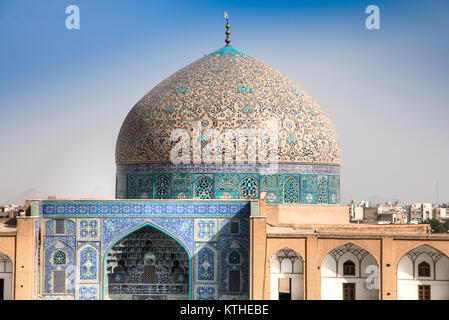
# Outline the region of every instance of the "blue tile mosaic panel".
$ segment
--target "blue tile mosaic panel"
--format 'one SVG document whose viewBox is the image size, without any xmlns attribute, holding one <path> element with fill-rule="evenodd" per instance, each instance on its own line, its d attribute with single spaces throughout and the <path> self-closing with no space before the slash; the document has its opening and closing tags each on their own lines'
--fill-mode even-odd
<svg viewBox="0 0 449 320">
<path fill-rule="evenodd" d="M 174 199 L 192 199 L 193 197 L 193 175 L 189 173 L 174 173 L 172 179 L 172 194 L 171 198 Z"/>
<path fill-rule="evenodd" d="M 317 202 L 317 175 L 301 175 L 300 178 L 301 178 L 301 182 L 300 189 L 301 189 L 300 196 L 300 201 L 301 203 L 312 204 L 316 204 Z"/>
<path fill-rule="evenodd" d="M 46 220 L 44 223 L 44 231 L 45 235 L 56 235 L 55 226 L 55 221 L 56 220 L 52 219 L 50 220 Z M 64 235 L 73 235 L 75 232 L 75 225 L 73 221 L 72 220 L 64 219 Z"/>
<path fill-rule="evenodd" d="M 300 193 L 298 180 L 299 176 L 286 176 L 284 181 L 284 203 L 299 203 L 299 193 Z"/>
<path fill-rule="evenodd" d="M 98 268 L 99 262 L 99 253 L 98 249 L 93 246 L 89 244 L 86 244 L 78 249 L 78 280 L 81 282 L 97 282 L 99 279 L 99 272 Z"/>
<path fill-rule="evenodd" d="M 218 269 L 218 257 L 217 250 L 214 246 L 203 243 L 204 244 L 197 244 L 199 248 L 197 250 L 195 254 L 195 264 L 196 276 L 195 278 L 196 282 L 207 282 L 211 283 L 217 282 L 218 277 L 217 273 Z"/>
<path fill-rule="evenodd" d="M 74 248 L 63 238 L 70 238 L 68 237 L 44 237 L 44 276 L 44 293 L 53 293 L 54 291 L 53 271 L 65 271 L 65 293 L 74 293 L 74 265 L 75 261 L 74 256 Z M 60 264 L 55 257 L 55 253 L 58 253 L 61 252 L 65 254 L 64 263 Z"/>
<path fill-rule="evenodd" d="M 329 203 L 334 204 L 339 204 L 340 202 L 340 177 L 337 175 L 329 175 L 328 178 L 328 185 L 329 199 Z"/>
<path fill-rule="evenodd" d="M 218 221 L 215 217 L 214 219 L 195 219 L 195 241 L 208 241 L 214 238 L 217 233 L 218 229 Z"/>
<path fill-rule="evenodd" d="M 217 300 L 218 296 L 218 290 L 217 285 L 196 285 L 194 289 L 194 299 L 197 300 Z"/>
<path fill-rule="evenodd" d="M 215 199 L 240 199 L 239 189 L 239 185 L 240 179 L 239 174 L 235 173 L 217 173 L 215 179 Z"/>
<path fill-rule="evenodd" d="M 230 225 L 231 219 L 225 218 L 220 218 L 219 221 L 219 234 L 222 235 L 230 235 Z M 239 235 L 249 236 L 249 219 L 241 218 L 239 220 L 238 218 L 239 228 Z"/>
<path fill-rule="evenodd" d="M 248 295 L 247 289 L 249 278 L 249 202 L 163 202 L 141 201 L 56 201 L 46 200 L 40 202 L 40 213 L 45 217 L 57 217 L 65 220 L 65 230 L 72 235 L 54 235 L 54 219 L 44 219 L 45 234 L 43 240 L 44 251 L 43 298 L 51 298 L 45 294 L 57 295 L 53 293 L 53 271 L 65 271 L 66 281 L 66 298 L 85 300 L 95 300 L 100 298 L 103 289 L 102 260 L 107 249 L 118 239 L 147 224 L 154 226 L 172 235 L 182 243 L 191 255 L 190 284 L 191 291 L 183 283 L 178 289 L 173 287 L 174 292 L 191 292 L 193 299 L 218 299 L 227 294 L 227 271 L 237 269 L 241 270 L 242 293 L 229 295 L 234 298 Z M 155 298 L 159 295 L 164 296 L 156 286 L 148 286 L 148 294 Z M 238 221 L 238 234 L 230 234 L 230 220 Z M 182 190 L 189 182 L 178 181 L 177 188 L 172 183 L 172 189 Z M 116 289 L 125 294 L 131 284 L 121 285 Z M 239 183 L 236 190 L 240 193 L 241 181 L 246 178 L 239 176 Z M 168 216 L 157 216 L 163 214 Z"/>
<path fill-rule="evenodd" d="M 77 229 L 78 233 L 77 234 L 78 240 L 87 241 L 98 241 L 100 238 L 100 219 L 78 219 L 77 222 Z"/>
<path fill-rule="evenodd" d="M 215 216 L 244 217 L 250 215 L 250 206 L 248 202 L 228 202 L 224 203 L 220 202 L 163 202 L 139 201 L 134 201 L 40 201 L 40 211 L 44 217 L 108 217 L 115 216 L 138 217 L 151 216 L 158 217 L 184 217 Z"/>
<path fill-rule="evenodd" d="M 76 295 L 76 299 L 79 300 L 99 300 L 99 285 L 97 284 L 81 284 L 77 285 Z"/>
<path fill-rule="evenodd" d="M 124 173 L 118 173 L 118 175 L 125 174 L 128 178 L 128 189 L 125 197 L 129 199 L 254 199 L 259 198 L 262 191 L 266 193 L 265 200 L 270 204 L 290 203 L 319 204 L 334 204 L 339 203 L 340 188 L 339 175 L 326 174 L 326 170 L 317 170 L 322 174 L 309 174 L 275 173 L 271 174 L 253 173 L 227 172 L 223 167 L 217 169 L 217 173 L 207 173 L 197 174 L 182 172 L 177 172 L 173 167 L 174 173 L 166 173 L 162 174 L 134 172 Z M 149 181 L 153 181 L 154 187 L 151 187 L 154 192 L 154 197 L 150 192 Z M 146 183 L 140 181 L 146 176 Z"/>
<path fill-rule="evenodd" d="M 243 237 L 230 237 L 220 236 L 220 273 L 219 294 L 229 294 L 229 270 L 240 270 L 240 290 L 239 294 L 249 294 L 249 247 L 242 242 Z M 234 264 L 229 258 L 230 254 L 236 252 L 239 254 L 241 259 L 239 264 Z M 248 238 L 245 242 L 249 242 Z"/>
<path fill-rule="evenodd" d="M 243 199 L 258 199 L 259 197 L 259 176 L 254 174 L 247 174 L 241 179 L 240 186 L 240 198 Z"/>
</svg>

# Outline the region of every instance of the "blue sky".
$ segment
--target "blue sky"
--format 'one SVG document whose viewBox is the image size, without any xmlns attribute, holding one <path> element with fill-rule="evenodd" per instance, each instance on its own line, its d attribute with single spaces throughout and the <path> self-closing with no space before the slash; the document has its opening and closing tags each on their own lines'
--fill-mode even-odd
<svg viewBox="0 0 449 320">
<path fill-rule="evenodd" d="M 404 202 L 435 201 L 435 178 L 439 180 L 440 200 L 449 202 L 449 112 L 448 99 L 449 77 L 449 2 L 445 0 L 414 1 L 213 1 L 0 0 L 0 160 L 0 203 L 30 188 L 61 197 L 113 197 L 115 176 L 114 151 L 116 138 L 122 122 L 133 105 L 156 84 L 185 65 L 224 45 L 224 10 L 230 13 L 232 45 L 274 66 L 305 88 L 327 111 L 337 130 L 342 151 L 342 199 L 369 199 L 376 196 L 398 199 Z M 65 27 L 65 7 L 72 4 L 79 5 L 81 29 L 68 31 Z M 381 30 L 365 29 L 365 7 L 371 4 L 379 6 Z"/>
</svg>

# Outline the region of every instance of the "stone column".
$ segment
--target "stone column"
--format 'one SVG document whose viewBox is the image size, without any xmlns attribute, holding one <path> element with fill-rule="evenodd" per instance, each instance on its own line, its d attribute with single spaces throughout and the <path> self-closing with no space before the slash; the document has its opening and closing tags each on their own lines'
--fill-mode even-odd
<svg viewBox="0 0 449 320">
<path fill-rule="evenodd" d="M 380 297 L 381 300 L 397 300 L 397 282 L 396 269 L 394 264 L 393 237 L 382 237 L 381 257 L 380 261 L 381 265 L 380 268 L 379 281 L 381 286 L 380 291 L 381 292 Z"/>
<path fill-rule="evenodd" d="M 15 300 L 32 300 L 33 298 L 34 261 L 34 225 L 35 219 L 27 217 L 18 217 L 17 220 L 16 254 L 15 275 L 16 273 L 15 290 Z"/>
<path fill-rule="evenodd" d="M 263 200 L 259 202 L 259 207 L 256 214 L 252 209 L 250 220 L 250 300 L 260 300 L 264 299 L 265 276 L 266 244 L 266 218 L 264 215 L 265 203 Z"/>
<path fill-rule="evenodd" d="M 318 258 L 318 239 L 316 235 L 306 237 L 306 260 L 304 273 L 305 289 L 305 300 L 321 300 L 321 281 L 320 262 Z"/>
</svg>

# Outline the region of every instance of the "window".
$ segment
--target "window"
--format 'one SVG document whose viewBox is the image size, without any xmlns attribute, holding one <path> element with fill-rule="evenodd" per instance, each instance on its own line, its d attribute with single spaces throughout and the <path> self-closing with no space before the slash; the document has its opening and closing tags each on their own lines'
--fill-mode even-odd
<svg viewBox="0 0 449 320">
<path fill-rule="evenodd" d="M 239 234 L 240 230 L 239 229 L 240 226 L 239 219 L 232 219 L 230 223 L 230 233 L 233 234 Z"/>
<path fill-rule="evenodd" d="M 230 252 L 229 257 L 229 264 L 238 265 L 241 263 L 241 257 L 239 252 L 234 250 L 235 251 Z"/>
<path fill-rule="evenodd" d="M 240 270 L 229 270 L 228 277 L 228 292 L 231 293 L 240 293 L 241 291 L 241 287 L 240 289 L 241 283 Z"/>
<path fill-rule="evenodd" d="M 426 262 L 421 262 L 418 266 L 418 276 L 421 277 L 430 277 L 431 275 L 430 269 L 430 265 Z"/>
<path fill-rule="evenodd" d="M 355 276 L 355 264 L 351 260 L 347 260 L 343 265 L 343 275 Z"/>
<path fill-rule="evenodd" d="M 57 219 L 56 221 L 55 219 L 55 234 L 65 234 L 65 220 L 61 219 Z"/>
<path fill-rule="evenodd" d="M 66 276 L 65 271 L 53 271 L 53 293 L 65 293 L 66 287 Z"/>
<path fill-rule="evenodd" d="M 429 285 L 418 285 L 418 299 L 421 300 L 431 300 L 431 286 Z"/>
<path fill-rule="evenodd" d="M 53 264 L 56 265 L 65 265 L 66 263 L 66 253 L 60 250 L 56 252 L 55 252 L 53 256 Z"/>
<path fill-rule="evenodd" d="M 356 290 L 355 283 L 344 283 L 343 286 L 343 300 L 355 300 L 355 294 Z"/>
<path fill-rule="evenodd" d="M 155 281 L 155 266 L 153 265 L 149 265 L 145 266 L 145 283 L 149 284 L 153 284 Z"/>
<path fill-rule="evenodd" d="M 278 280 L 278 284 L 279 300 L 291 300 L 291 278 L 279 278 Z"/>
</svg>

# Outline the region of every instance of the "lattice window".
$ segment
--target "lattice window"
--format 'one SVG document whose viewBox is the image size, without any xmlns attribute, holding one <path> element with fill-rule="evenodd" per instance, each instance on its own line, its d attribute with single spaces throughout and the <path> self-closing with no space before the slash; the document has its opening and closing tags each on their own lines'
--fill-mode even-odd
<svg viewBox="0 0 449 320">
<path fill-rule="evenodd" d="M 258 183 L 255 178 L 249 177 L 247 177 L 241 181 L 241 198 L 246 199 L 256 199 L 258 196 Z"/>
<path fill-rule="evenodd" d="M 419 263 L 418 266 L 418 276 L 421 277 L 430 277 L 431 275 L 430 265 L 426 262 L 422 261 L 424 262 Z"/>
<path fill-rule="evenodd" d="M 239 219 L 231 219 L 230 224 L 230 234 L 239 234 L 240 230 L 240 223 Z"/>
<path fill-rule="evenodd" d="M 56 219 L 55 222 L 55 234 L 65 234 L 65 220 L 63 219 Z"/>
<path fill-rule="evenodd" d="M 418 285 L 418 299 L 421 300 L 431 300 L 431 286 L 429 285 Z"/>
<path fill-rule="evenodd" d="M 198 178 L 195 184 L 195 197 L 201 199 L 213 199 L 213 181 L 211 178 L 203 176 L 203 177 Z"/>
<path fill-rule="evenodd" d="M 322 177 L 324 176 L 320 177 L 319 177 L 317 189 L 318 193 L 317 195 L 318 197 L 318 203 L 328 203 L 328 183 L 326 177 Z"/>
<path fill-rule="evenodd" d="M 157 180 L 155 184 L 155 198 L 158 199 L 169 199 L 170 197 L 170 182 L 168 178 L 164 176 L 160 176 Z"/>
<path fill-rule="evenodd" d="M 271 257 L 270 262 L 273 269 L 277 260 L 277 267 L 276 271 L 270 271 L 277 273 L 294 273 L 298 274 L 303 273 L 302 267 L 303 261 L 302 257 L 295 252 L 295 251 L 288 248 L 285 248 L 278 251 Z"/>
<path fill-rule="evenodd" d="M 229 258 L 229 264 L 235 265 L 239 265 L 241 262 L 241 256 L 239 252 L 235 250 L 231 252 L 230 251 Z"/>
<path fill-rule="evenodd" d="M 64 271 L 53 271 L 53 293 L 65 293 L 66 289 L 66 272 Z"/>
<path fill-rule="evenodd" d="M 64 251 L 58 250 L 60 251 L 56 251 L 53 256 L 53 261 L 54 265 L 65 265 L 66 263 L 66 253 Z"/>
<path fill-rule="evenodd" d="M 343 283 L 343 300 L 355 300 L 356 296 L 356 287 L 355 283 Z"/>
<path fill-rule="evenodd" d="M 347 260 L 347 261 L 343 263 L 343 275 L 354 276 L 355 276 L 355 264 L 351 260 Z"/>
<path fill-rule="evenodd" d="M 12 262 L 8 256 L 2 253 L 0 253 L 0 273 L 12 273 Z"/>
<path fill-rule="evenodd" d="M 155 283 L 155 266 L 153 265 L 148 265 L 146 266 L 145 267 L 145 283 L 150 284 Z"/>
<path fill-rule="evenodd" d="M 241 279 L 240 270 L 229 270 L 228 277 L 228 292 L 231 293 L 237 293 L 241 292 Z"/>
<path fill-rule="evenodd" d="M 284 183 L 284 202 L 289 203 L 298 203 L 299 201 L 299 185 L 297 180 L 293 177 L 289 177 Z"/>
</svg>

